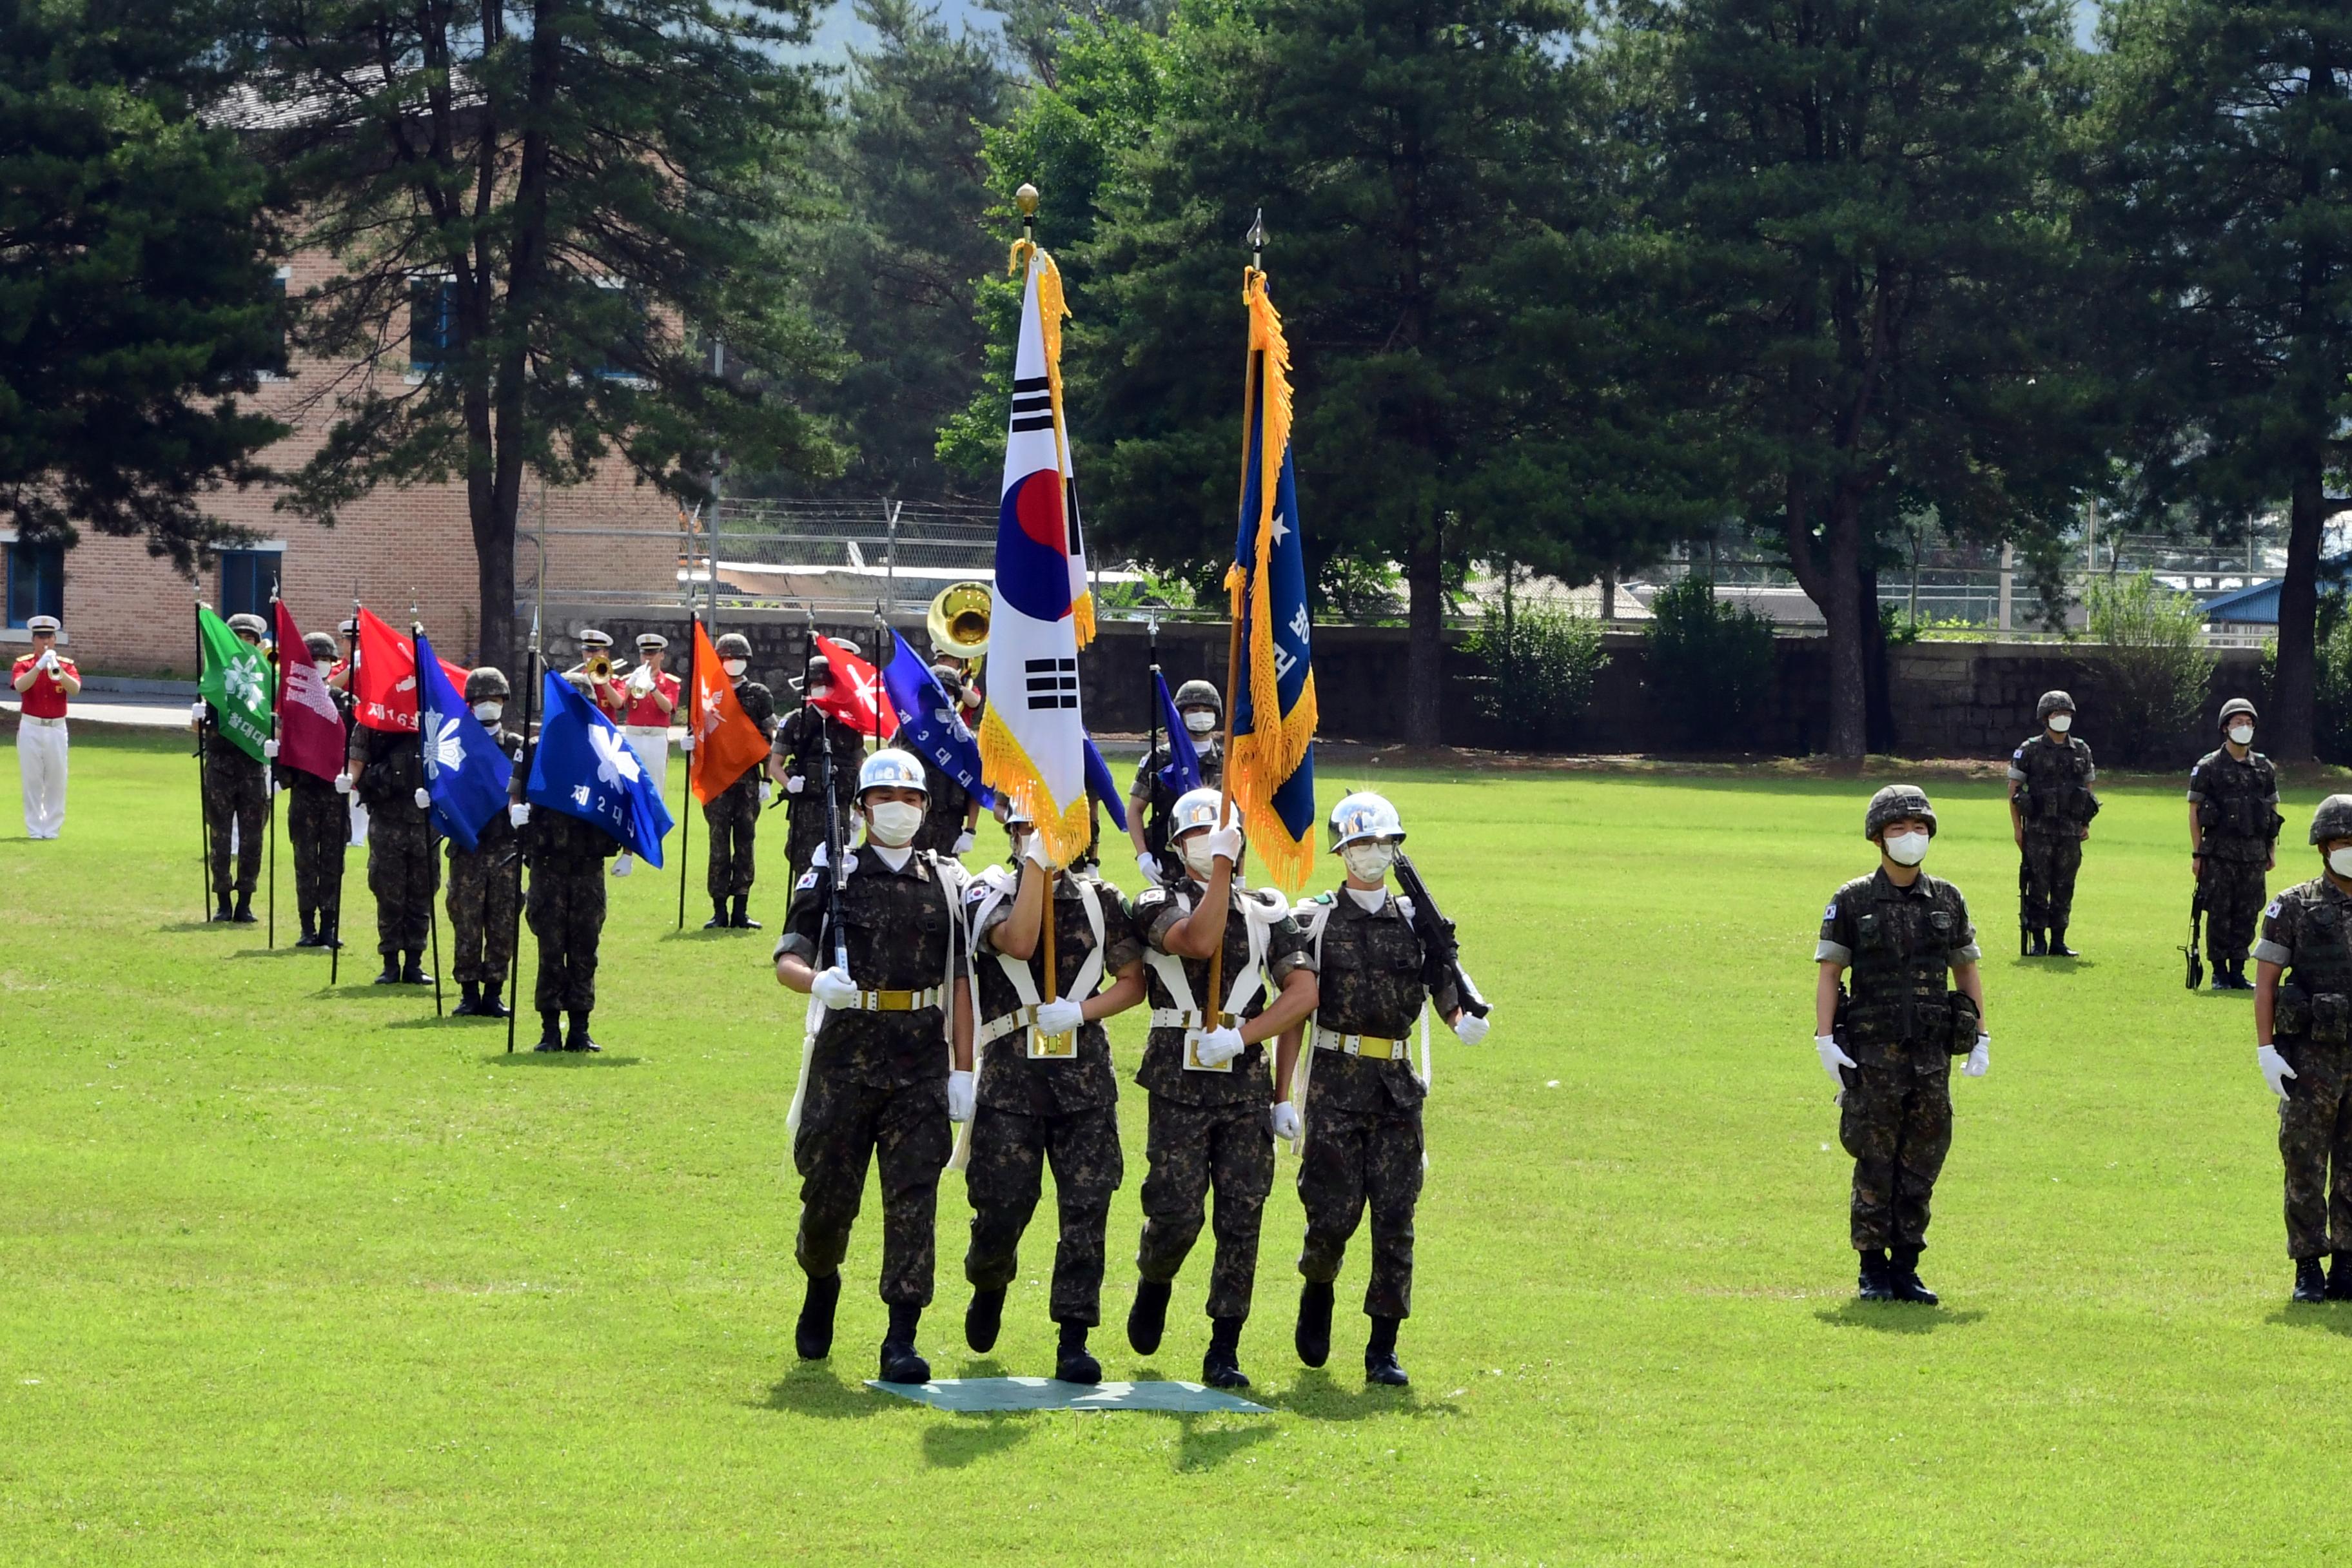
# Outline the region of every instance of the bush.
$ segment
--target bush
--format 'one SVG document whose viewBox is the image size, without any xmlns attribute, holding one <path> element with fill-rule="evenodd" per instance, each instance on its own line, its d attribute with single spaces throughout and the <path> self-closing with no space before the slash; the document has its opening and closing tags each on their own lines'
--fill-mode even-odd
<svg viewBox="0 0 2352 1568">
<path fill-rule="evenodd" d="M 1481 716 L 1541 749 L 1557 749 L 1571 744 L 1590 701 L 1604 658 L 1599 619 L 1549 607 L 1521 605 L 1513 616 L 1488 609 L 1464 646 L 1485 663 L 1490 679 L 1479 684 L 1473 700 Z"/>
<path fill-rule="evenodd" d="M 2203 645 L 2203 611 L 2198 600 L 2158 584 L 2151 574 L 2144 572 L 2126 581 L 2095 583 L 2086 597 L 2086 617 L 2092 640 L 2106 646 L 2101 659 L 2108 674 L 2111 730 L 2121 760 L 2134 764 L 2150 761 L 2158 749 L 2197 723 L 2216 659 Z"/>
<path fill-rule="evenodd" d="M 1717 599 L 1710 580 L 1693 577 L 1662 590 L 1650 604 L 1653 619 L 1646 632 L 1648 687 L 1660 710 L 1687 740 L 1718 749 L 1747 742 L 1773 688 L 1775 667 L 1772 622 L 1747 606 Z"/>
<path fill-rule="evenodd" d="M 2352 616 L 2347 616 L 2347 596 L 2342 589 L 2331 589 L 2321 596 L 2316 621 L 2316 644 L 2315 751 L 2320 760 L 2340 764 L 2352 758 Z M 2263 665 L 2265 674 L 2272 673 L 2275 661 L 2275 644 L 2266 653 Z"/>
</svg>

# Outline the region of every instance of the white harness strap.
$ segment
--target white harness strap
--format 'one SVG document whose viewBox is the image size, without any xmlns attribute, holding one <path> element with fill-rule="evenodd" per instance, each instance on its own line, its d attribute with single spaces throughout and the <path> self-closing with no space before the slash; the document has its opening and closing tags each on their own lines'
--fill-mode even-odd
<svg viewBox="0 0 2352 1568">
<path fill-rule="evenodd" d="M 1263 895 L 1243 890 L 1238 903 L 1245 923 L 1246 961 L 1232 979 L 1222 1014 L 1238 1016 L 1250 1000 L 1265 990 L 1265 967 L 1272 924 L 1290 912 L 1279 895 L 1269 891 Z M 1203 1016 L 1180 958 L 1149 948 L 1145 960 L 1177 1005 L 1172 1009 L 1154 1009 L 1153 1021 L 1156 1027 L 1170 1011 L 1199 1021 L 1187 1026 L 1186 1070 L 1231 1070 L 1230 1063 L 1218 1069 L 1192 1068 L 1190 1041 L 1215 1021 Z M 1189 915 L 1193 908 L 1188 889 L 1179 889 L 1172 895 L 1181 914 Z"/>
</svg>

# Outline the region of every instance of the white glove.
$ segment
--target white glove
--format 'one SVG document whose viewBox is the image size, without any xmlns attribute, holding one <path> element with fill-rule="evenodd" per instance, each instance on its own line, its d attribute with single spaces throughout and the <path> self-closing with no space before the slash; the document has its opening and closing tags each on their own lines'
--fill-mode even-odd
<svg viewBox="0 0 2352 1568">
<path fill-rule="evenodd" d="M 954 844 L 953 854 L 958 857 L 970 853 L 974 847 L 976 840 L 975 834 L 968 828 L 961 831 Z M 1032 837 L 1034 843 L 1037 836 L 1033 833 Z"/>
<path fill-rule="evenodd" d="M 278 742 L 274 739 L 265 741 L 263 748 L 265 758 L 270 760 L 276 760 L 279 753 Z"/>
<path fill-rule="evenodd" d="M 1148 851 L 1138 855 L 1138 867 L 1150 881 L 1157 883 L 1163 880 L 1160 858 Z"/>
<path fill-rule="evenodd" d="M 810 992 L 815 999 L 830 1010 L 844 1010 L 855 1003 L 859 994 L 858 989 L 845 969 L 836 966 L 821 972 L 814 976 Z"/>
<path fill-rule="evenodd" d="M 2274 1046 L 2266 1045 L 2257 1047 L 2257 1066 L 2273 1091 L 2282 1100 L 2289 1096 L 2284 1081 L 2298 1077 Z"/>
<path fill-rule="evenodd" d="M 36 668 L 46 670 L 54 674 L 59 669 L 58 660 L 54 647 L 45 650 L 40 659 L 37 661 Z"/>
<path fill-rule="evenodd" d="M 616 878 L 628 876 L 634 871 L 635 859 L 630 852 L 625 851 L 615 858 L 611 874 Z"/>
<path fill-rule="evenodd" d="M 1269 1112 L 1269 1128 L 1274 1138 L 1282 1141 L 1295 1141 L 1299 1137 L 1301 1125 L 1299 1115 L 1295 1106 L 1290 1101 L 1283 1101 L 1271 1107 Z"/>
<path fill-rule="evenodd" d="M 801 775 L 788 775 L 784 782 L 785 794 L 796 795 L 802 793 L 804 786 L 804 778 Z"/>
<path fill-rule="evenodd" d="M 655 685 L 655 678 L 649 667 L 641 665 L 632 674 L 627 682 L 627 689 L 634 694 L 641 698 L 651 693 Z"/>
<path fill-rule="evenodd" d="M 1058 868 L 1043 836 L 1032 828 L 1023 852 L 1023 858 L 1043 870 L 1053 870 Z"/>
<path fill-rule="evenodd" d="M 975 1091 L 974 1076 L 970 1070 L 950 1070 L 946 1086 L 950 1121 L 959 1123 L 970 1121 L 973 1116 Z"/>
<path fill-rule="evenodd" d="M 1486 1018 L 1465 1010 L 1451 1026 L 1464 1044 L 1475 1045 L 1481 1042 L 1486 1035 L 1489 1026 Z"/>
<path fill-rule="evenodd" d="M 1238 866 L 1242 851 L 1243 836 L 1241 828 L 1237 823 L 1217 829 L 1213 829 L 1204 834 L 1202 841 L 1211 856 L 1223 858 Z"/>
<path fill-rule="evenodd" d="M 414 793 L 415 805 L 420 809 L 429 809 L 432 803 L 429 788 L 420 786 Z"/>
<path fill-rule="evenodd" d="M 1986 1075 L 1989 1069 L 1989 1056 L 1990 1038 L 1990 1034 L 1980 1033 L 1962 1068 L 1964 1076 L 1980 1078 Z"/>
<path fill-rule="evenodd" d="M 774 790 L 773 781 L 764 777 L 759 781 L 758 793 L 761 804 L 764 806 L 772 801 Z"/>
<path fill-rule="evenodd" d="M 199 700 L 191 705 L 191 716 L 192 723 L 201 725 L 205 720 L 208 706 L 204 700 Z"/>
<path fill-rule="evenodd" d="M 275 775 L 274 769 L 265 768 L 265 798 L 273 797 L 278 791 L 280 786 Z"/>
<path fill-rule="evenodd" d="M 531 808 L 527 802 L 516 802 L 509 805 L 508 816 L 511 826 L 517 828 L 520 828 L 526 826 L 530 820 Z"/>
<path fill-rule="evenodd" d="M 1049 1036 L 1071 1033 L 1080 1027 L 1084 1021 L 1081 1003 L 1075 1000 L 1058 999 L 1039 1005 L 1035 1016 L 1035 1026 L 1039 1032 Z"/>
<path fill-rule="evenodd" d="M 1843 1068 L 1854 1068 L 1857 1064 L 1843 1050 L 1832 1035 L 1818 1035 L 1814 1042 L 1824 1070 L 1842 1090 L 1844 1087 L 1839 1069 Z"/>
<path fill-rule="evenodd" d="M 690 754 L 695 747 L 695 735 L 690 728 L 682 734 L 679 742 L 679 748 L 682 753 Z"/>
<path fill-rule="evenodd" d="M 1220 1066 L 1238 1057 L 1246 1048 L 1238 1030 L 1228 1026 L 1203 1031 L 1199 1037 L 1196 1051 L 1197 1059 L 1205 1066 L 1213 1068 Z"/>
<path fill-rule="evenodd" d="M 352 782 L 348 773 L 340 773 L 332 781 L 332 788 L 340 795 L 349 795 L 352 790 Z"/>
</svg>

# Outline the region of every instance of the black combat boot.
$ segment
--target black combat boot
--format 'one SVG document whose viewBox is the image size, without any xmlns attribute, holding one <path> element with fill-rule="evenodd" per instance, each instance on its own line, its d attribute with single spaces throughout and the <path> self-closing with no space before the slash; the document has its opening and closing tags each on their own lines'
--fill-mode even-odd
<svg viewBox="0 0 2352 1568">
<path fill-rule="evenodd" d="M 1332 1283 L 1307 1281 L 1302 1285 L 1295 1334 L 1295 1345 L 1301 1363 L 1309 1367 L 1319 1368 L 1326 1363 L 1329 1352 L 1334 1295 Z"/>
<path fill-rule="evenodd" d="M 2030 932 L 2030 956 L 2048 956 L 2049 949 L 2045 931 L 2042 928 L 2032 928 Z"/>
<path fill-rule="evenodd" d="M 1887 1256 L 1884 1249 L 1871 1248 L 1859 1251 L 1858 1299 L 1864 1301 L 1883 1302 L 1895 1300 Z"/>
<path fill-rule="evenodd" d="M 1238 1364 L 1238 1341 L 1246 1321 L 1245 1317 L 1212 1318 L 1213 1330 L 1211 1341 L 1202 1363 L 1202 1382 L 1209 1386 L 1223 1389 L 1239 1389 L 1250 1386 L 1250 1382 Z"/>
<path fill-rule="evenodd" d="M 478 1016 L 501 1020 L 510 1016 L 510 1010 L 503 1004 L 504 977 L 494 975 L 481 983 Z"/>
<path fill-rule="evenodd" d="M 315 923 L 315 915 L 304 914 L 300 919 L 301 933 L 293 945 L 299 948 L 314 948 L 320 944 Z"/>
<path fill-rule="evenodd" d="M 1139 1354 L 1150 1355 L 1160 1348 L 1164 1331 L 1165 1314 L 1171 1291 L 1171 1284 L 1139 1280 L 1128 1320 L 1127 1331 L 1130 1346 Z"/>
<path fill-rule="evenodd" d="M 1092 1385 L 1101 1382 L 1101 1367 L 1087 1347 L 1088 1324 L 1065 1321 L 1060 1324 L 1055 1377 L 1062 1382 Z"/>
<path fill-rule="evenodd" d="M 1372 1330 L 1365 1352 L 1366 1380 L 1370 1384 L 1397 1387 L 1409 1386 L 1409 1378 L 1397 1358 L 1395 1347 L 1401 1319 L 1377 1316 L 1371 1319 Z"/>
<path fill-rule="evenodd" d="M 2066 927 L 2063 925 L 2051 927 L 2049 948 L 2050 955 L 2065 958 L 2080 957 L 2079 952 L 2067 945 L 2064 939 Z"/>
<path fill-rule="evenodd" d="M 566 1051 L 589 1053 L 601 1052 L 601 1046 L 592 1039 L 589 1029 L 590 1011 L 574 1009 L 570 1015 L 570 1030 L 563 1047 Z"/>
<path fill-rule="evenodd" d="M 453 1010 L 453 1016 L 475 1016 L 480 1014 L 480 995 L 478 984 L 475 982 L 460 982 L 461 998 Z"/>
<path fill-rule="evenodd" d="M 2295 1280 L 2291 1299 L 2297 1303 L 2321 1303 L 2326 1300 L 2327 1285 L 2320 1259 L 2315 1257 L 2295 1259 Z"/>
<path fill-rule="evenodd" d="M 725 899 L 716 899 L 712 900 L 714 912 L 711 920 L 707 921 L 703 929 L 708 930 L 719 930 L 729 929 L 730 920 Z"/>
<path fill-rule="evenodd" d="M 373 984 L 396 984 L 401 983 L 401 956 L 397 951 L 383 953 L 383 970 L 375 979 Z"/>
<path fill-rule="evenodd" d="M 340 949 L 339 926 L 335 921 L 322 917 L 317 946 L 325 949 Z"/>
<path fill-rule="evenodd" d="M 841 1278 L 837 1269 L 831 1274 L 808 1279 L 806 1294 L 795 1327 L 795 1349 L 801 1360 L 820 1361 L 828 1357 L 834 1331 L 835 1312 L 841 1289 Z"/>
<path fill-rule="evenodd" d="M 894 1304 L 889 1306 L 889 1324 L 880 1348 L 878 1379 L 885 1383 L 908 1384 L 927 1384 L 931 1378 L 928 1362 L 915 1350 L 915 1340 L 922 1311 L 921 1307 Z"/>
<path fill-rule="evenodd" d="M 421 951 L 413 951 L 406 953 L 400 975 L 400 982 L 407 984 L 428 985 L 434 984 L 434 977 L 424 970 L 422 964 L 423 954 Z"/>
<path fill-rule="evenodd" d="M 984 1353 L 992 1350 L 999 1336 L 1005 1290 L 1001 1288 L 977 1289 L 965 1315 L 965 1331 L 968 1344 L 974 1352 Z"/>
<path fill-rule="evenodd" d="M 217 897 L 217 908 L 210 918 L 211 923 L 226 923 L 231 921 L 235 916 L 230 897 L 224 894 Z"/>
<path fill-rule="evenodd" d="M 2339 1251 L 2333 1255 L 2326 1294 L 2328 1300 L 2352 1300 L 2352 1253 Z"/>
<path fill-rule="evenodd" d="M 1891 1249 L 1888 1275 L 1894 1300 L 1900 1302 L 1933 1306 L 1939 1304 L 1939 1298 L 1921 1281 L 1917 1272 L 1917 1262 L 1923 1249 L 1916 1247 L 1899 1247 Z"/>
<path fill-rule="evenodd" d="M 730 923 L 735 929 L 757 930 L 761 929 L 761 922 L 751 920 L 748 914 L 748 895 L 736 895 L 733 900 L 733 906 Z"/>
<path fill-rule="evenodd" d="M 2252 983 L 2247 979 L 2244 971 L 2245 960 L 2242 955 L 2231 960 L 2229 963 L 2229 989 L 2251 991 L 2254 988 Z"/>
<path fill-rule="evenodd" d="M 234 923 L 257 923 L 257 918 L 252 911 L 250 894 L 239 893 L 231 918 Z"/>
<path fill-rule="evenodd" d="M 542 1020 L 542 1036 L 532 1049 L 540 1053 L 561 1053 L 564 1048 L 561 1026 L 561 1014 L 554 1011 L 545 1011 L 541 1014 Z"/>
</svg>

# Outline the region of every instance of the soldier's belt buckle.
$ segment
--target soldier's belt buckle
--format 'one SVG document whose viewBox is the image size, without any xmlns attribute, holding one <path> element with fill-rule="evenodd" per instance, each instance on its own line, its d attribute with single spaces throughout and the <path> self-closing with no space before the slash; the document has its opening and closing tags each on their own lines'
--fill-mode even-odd
<svg viewBox="0 0 2352 1568">
<path fill-rule="evenodd" d="M 1071 1059 L 1076 1056 L 1076 1031 L 1047 1035 L 1040 1032 L 1033 1025 L 1027 1031 L 1027 1058 L 1034 1060 Z"/>
<path fill-rule="evenodd" d="M 1399 1054 L 1397 1040 L 1370 1037 L 1359 1037 L 1357 1053 L 1360 1057 L 1377 1059 L 1391 1059 Z"/>
<path fill-rule="evenodd" d="M 1214 1065 L 1204 1063 L 1198 1058 L 1197 1051 L 1202 1030 L 1195 1028 L 1187 1031 L 1184 1042 L 1183 1068 L 1190 1071 L 1222 1073 L 1231 1073 L 1234 1069 L 1234 1058 Z"/>
</svg>

